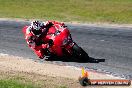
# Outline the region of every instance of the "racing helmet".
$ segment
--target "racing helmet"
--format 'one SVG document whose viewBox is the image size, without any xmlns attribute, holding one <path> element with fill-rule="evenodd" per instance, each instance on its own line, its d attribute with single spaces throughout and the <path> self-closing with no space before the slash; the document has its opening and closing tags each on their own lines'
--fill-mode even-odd
<svg viewBox="0 0 132 88">
<path fill-rule="evenodd" d="M 32 29 L 33 27 L 33 30 L 40 30 L 41 26 L 40 28 L 40 22 L 36 20 L 37 21 L 32 21 L 31 24 Z"/>
<path fill-rule="evenodd" d="M 36 35 L 40 34 L 41 33 L 41 29 L 44 25 L 44 23 L 40 21 L 36 20 L 31 22 L 31 26 L 32 30 L 31 31 Z"/>
</svg>

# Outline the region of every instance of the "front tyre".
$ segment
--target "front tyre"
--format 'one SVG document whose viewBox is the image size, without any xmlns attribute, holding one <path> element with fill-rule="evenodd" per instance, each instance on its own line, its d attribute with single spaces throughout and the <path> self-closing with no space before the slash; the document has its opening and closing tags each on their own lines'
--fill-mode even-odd
<svg viewBox="0 0 132 88">
<path fill-rule="evenodd" d="M 75 43 L 75 45 L 73 47 L 73 56 L 76 58 L 80 59 L 82 61 L 88 61 L 89 59 L 89 57 L 87 53 L 80 47 Z"/>
</svg>

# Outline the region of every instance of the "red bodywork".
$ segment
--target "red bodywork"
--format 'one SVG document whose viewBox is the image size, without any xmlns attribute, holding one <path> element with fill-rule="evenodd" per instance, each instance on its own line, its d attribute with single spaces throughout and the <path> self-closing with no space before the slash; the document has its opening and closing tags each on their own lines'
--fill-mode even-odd
<svg viewBox="0 0 132 88">
<path fill-rule="evenodd" d="M 48 40 L 52 39 L 53 41 L 53 46 L 50 47 L 49 50 L 51 52 L 58 56 L 62 56 L 66 53 L 63 52 L 64 48 L 69 54 L 73 54 L 72 53 L 71 49 L 74 44 L 72 40 L 71 35 L 67 27 L 62 27 L 62 25 L 58 24 L 54 24 L 49 30 L 46 36 L 46 40 Z"/>
<path fill-rule="evenodd" d="M 53 54 L 57 56 L 70 55 L 72 55 L 72 47 L 74 44 L 73 39 L 72 41 L 71 35 L 67 27 L 63 27 L 63 25 L 59 24 L 54 24 L 54 25 L 50 27 L 48 31 L 46 37 L 45 35 L 41 38 L 43 42 L 44 41 L 48 43 L 49 40 L 53 40 L 53 45 L 48 48 L 49 51 Z M 28 47 L 32 48 L 32 49 L 39 57 L 43 55 L 44 52 L 40 51 L 43 49 L 41 48 L 45 48 L 41 45 L 39 46 L 35 47 L 37 48 L 33 48 L 30 46 Z M 26 30 L 28 26 L 26 26 L 23 28 L 23 32 L 25 35 L 26 38 Z"/>
</svg>

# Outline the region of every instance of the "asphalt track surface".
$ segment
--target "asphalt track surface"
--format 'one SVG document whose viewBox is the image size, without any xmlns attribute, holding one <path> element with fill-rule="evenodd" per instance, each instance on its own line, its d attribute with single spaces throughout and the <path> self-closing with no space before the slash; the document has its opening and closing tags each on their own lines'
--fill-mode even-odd
<svg viewBox="0 0 132 88">
<path fill-rule="evenodd" d="M 73 40 L 87 52 L 91 58 L 99 60 L 99 62 L 90 62 L 82 63 L 71 61 L 46 61 L 45 62 L 51 63 L 55 63 L 63 65 L 67 65 L 79 67 L 83 66 L 87 69 L 92 70 L 96 70 L 97 72 L 101 72 L 114 75 L 117 76 L 119 76 L 123 78 L 132 79 L 132 28 L 118 27 L 100 27 L 85 25 L 81 25 L 67 24 L 71 32 L 73 39 Z M 22 27 L 29 24 L 29 22 L 25 22 L 21 21 L 17 22 L 18 21 L 0 21 L 0 53 L 5 53 L 7 54 L 19 56 L 26 57 L 33 59 L 37 58 L 37 57 L 27 46 L 22 33 Z M 105 59 L 105 62 L 100 62 L 101 59 Z"/>
</svg>

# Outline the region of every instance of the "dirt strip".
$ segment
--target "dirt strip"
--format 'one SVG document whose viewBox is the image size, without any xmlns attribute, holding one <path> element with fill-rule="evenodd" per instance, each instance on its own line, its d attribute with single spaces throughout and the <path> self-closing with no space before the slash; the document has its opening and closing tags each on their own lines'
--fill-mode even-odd
<svg viewBox="0 0 132 88">
<path fill-rule="evenodd" d="M 109 23 L 95 22 L 86 22 L 88 23 L 81 22 L 72 21 L 68 22 L 64 22 L 68 24 L 82 25 L 83 27 L 83 25 L 97 27 L 111 27 L 109 28 L 113 27 L 112 28 L 120 27 L 123 28 L 121 27 L 125 28 L 123 27 L 128 28 L 132 28 L 132 24 L 121 24 Z M 1 21 L 10 21 L 23 22 L 29 22 L 36 19 L 28 19 L 14 18 L 0 18 Z M 37 20 L 41 20 L 46 21 L 45 19 L 38 19 Z"/>
<path fill-rule="evenodd" d="M 81 75 L 81 70 L 82 69 L 68 66 L 61 66 L 53 64 L 43 63 L 36 62 L 30 59 L 19 57 L 12 56 L 6 55 L 0 55 L 0 78 L 5 77 L 6 79 L 5 75 L 9 75 L 10 78 L 10 75 L 22 75 L 22 77 L 27 77 L 32 80 L 36 82 L 42 80 L 49 80 L 51 81 L 47 83 L 52 84 L 52 83 L 56 84 L 65 85 L 69 88 L 82 88 L 78 82 L 79 75 L 80 77 Z M 121 78 L 110 76 L 111 75 L 102 74 L 94 72 L 88 71 L 89 78 L 92 79 L 119 79 Z M 112 86 L 96 86 L 96 88 L 112 88 L 114 87 Z M 119 86 L 115 86 L 114 88 L 132 88 L 132 86 L 122 86 L 124 87 Z M 90 88 L 95 88 L 95 86 L 90 86 L 92 87 L 87 87 Z M 50 86 L 52 85 L 49 85 L 49 88 L 55 88 Z M 2 75 L 3 73 L 3 77 Z M 47 86 L 46 88 L 48 88 Z"/>
</svg>

